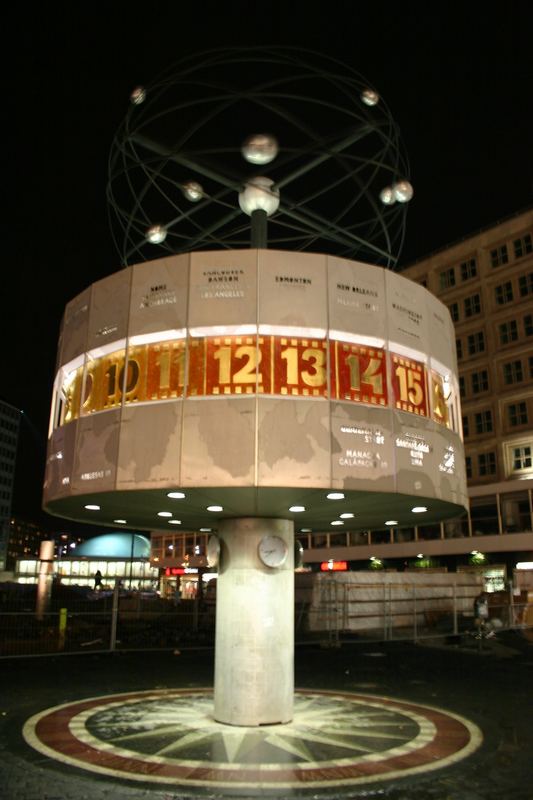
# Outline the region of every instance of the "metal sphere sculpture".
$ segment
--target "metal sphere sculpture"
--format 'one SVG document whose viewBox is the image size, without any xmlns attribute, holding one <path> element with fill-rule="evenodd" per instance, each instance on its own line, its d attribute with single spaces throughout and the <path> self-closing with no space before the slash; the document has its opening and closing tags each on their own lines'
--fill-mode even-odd
<svg viewBox="0 0 533 800">
<path fill-rule="evenodd" d="M 135 87 L 130 96 L 130 106 L 111 147 L 107 193 L 112 233 L 123 265 L 194 250 L 250 248 L 250 221 L 242 213 L 249 213 L 238 200 L 250 185 L 270 186 L 275 199 L 268 212 L 268 246 L 286 250 L 319 251 L 394 268 L 404 239 L 407 204 L 413 193 L 399 131 L 384 101 L 360 74 L 334 59 L 313 52 L 288 47 L 215 49 L 183 58 L 151 85 Z"/>
</svg>

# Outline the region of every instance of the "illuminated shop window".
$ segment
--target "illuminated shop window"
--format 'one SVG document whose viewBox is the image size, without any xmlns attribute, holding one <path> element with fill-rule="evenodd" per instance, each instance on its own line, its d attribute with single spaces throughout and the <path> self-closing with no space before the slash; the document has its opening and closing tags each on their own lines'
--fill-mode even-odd
<svg viewBox="0 0 533 800">
<path fill-rule="evenodd" d="M 490 257 L 491 267 L 494 268 L 508 263 L 508 256 L 507 245 L 505 244 L 490 250 Z"/>
<path fill-rule="evenodd" d="M 531 234 L 528 233 L 523 236 L 519 238 L 514 240 L 513 244 L 514 248 L 514 254 L 517 259 L 522 257 L 527 254 L 533 252 L 533 243 Z"/>
</svg>

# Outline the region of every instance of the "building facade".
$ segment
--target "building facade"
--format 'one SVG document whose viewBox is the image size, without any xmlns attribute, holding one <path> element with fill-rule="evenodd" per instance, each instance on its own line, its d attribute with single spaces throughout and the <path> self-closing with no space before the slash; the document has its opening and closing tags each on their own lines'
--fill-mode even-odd
<svg viewBox="0 0 533 800">
<path fill-rule="evenodd" d="M 10 524 L 18 440 L 20 419 L 20 411 L 6 402 L 0 400 L 0 572 L 6 569 L 7 550 L 10 531 Z"/>
<path fill-rule="evenodd" d="M 347 560 L 349 568 L 382 567 L 396 569 L 411 569 L 421 566 L 454 569 L 483 568 L 490 577 L 490 565 L 495 566 L 494 585 L 502 585 L 504 576 L 510 579 L 518 562 L 533 562 L 533 210 L 527 210 L 466 238 L 407 267 L 401 274 L 428 289 L 447 305 L 455 327 L 470 512 L 463 517 L 434 525 L 334 532 L 315 529 L 300 529 L 298 537 L 305 550 L 305 562 L 317 566 L 329 558 Z"/>
</svg>

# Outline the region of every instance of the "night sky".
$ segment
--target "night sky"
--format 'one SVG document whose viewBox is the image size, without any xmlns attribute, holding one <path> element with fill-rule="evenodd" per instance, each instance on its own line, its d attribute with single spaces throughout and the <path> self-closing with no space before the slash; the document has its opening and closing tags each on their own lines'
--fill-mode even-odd
<svg viewBox="0 0 533 800">
<path fill-rule="evenodd" d="M 406 241 L 400 263 L 406 264 L 533 204 L 533 12 L 531 2 L 468 3 L 308 2 L 249 2 L 205 2 L 91 3 L 62 2 L 19 4 L 17 9 L 2 13 L 4 140 L 2 179 L 3 196 L 2 347 L 0 398 L 25 411 L 21 432 L 13 512 L 52 529 L 75 530 L 72 524 L 45 515 L 40 508 L 49 409 L 59 327 L 65 304 L 90 283 L 121 268 L 109 231 L 105 194 L 108 156 L 114 134 L 127 111 L 132 88 L 152 81 L 182 56 L 213 47 L 240 45 L 298 45 L 338 58 L 360 72 L 381 93 L 399 126 L 410 163 L 415 195 L 409 207 Z M 98 529 L 79 526 L 88 536 Z"/>
</svg>

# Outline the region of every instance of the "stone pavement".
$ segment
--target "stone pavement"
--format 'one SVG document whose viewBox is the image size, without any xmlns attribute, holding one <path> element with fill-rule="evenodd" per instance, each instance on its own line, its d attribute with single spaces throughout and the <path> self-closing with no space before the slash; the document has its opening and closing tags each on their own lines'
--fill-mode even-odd
<svg viewBox="0 0 533 800">
<path fill-rule="evenodd" d="M 475 642 L 434 642 L 429 644 L 353 642 L 337 648 L 297 647 L 295 657 L 295 683 L 304 698 L 314 693 L 331 693 L 335 695 L 380 698 L 394 707 L 435 708 L 465 719 L 484 734 L 481 746 L 460 760 L 431 771 L 421 770 L 403 777 L 362 784 L 303 788 L 292 786 L 283 791 L 260 784 L 231 792 L 212 785 L 156 784 L 86 771 L 69 765 L 29 746 L 21 735 L 24 724 L 33 715 L 59 705 L 101 697 L 106 715 L 105 697 L 124 693 L 155 692 L 156 698 L 213 685 L 213 652 L 208 649 L 185 649 L 179 655 L 168 652 L 10 659 L 0 662 L 0 756 L 1 770 L 0 795 L 1 800 L 181 800 L 185 798 L 237 798 L 268 797 L 329 799 L 336 798 L 376 797 L 398 800 L 533 800 L 533 644 L 520 633 L 500 633 L 497 639 L 484 642 L 480 652 Z M 406 728 L 390 720 L 385 725 Z M 379 752 L 369 758 L 380 759 Z"/>
</svg>

